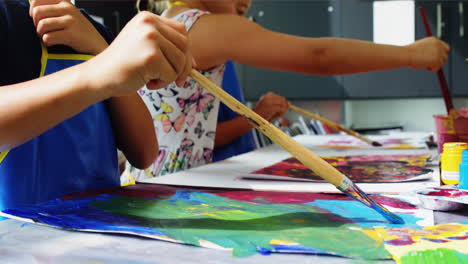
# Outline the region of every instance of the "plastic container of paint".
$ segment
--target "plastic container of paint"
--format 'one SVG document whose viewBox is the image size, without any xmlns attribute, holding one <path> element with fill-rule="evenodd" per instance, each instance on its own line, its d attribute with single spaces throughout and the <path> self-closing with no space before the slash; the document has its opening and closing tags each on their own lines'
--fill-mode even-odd
<svg viewBox="0 0 468 264">
<path fill-rule="evenodd" d="M 462 161 L 459 166 L 460 179 L 459 180 L 459 189 L 461 189 L 468 190 L 468 150 L 463 150 L 462 155 Z"/>
<path fill-rule="evenodd" d="M 441 180 L 443 184 L 459 184 L 460 174 L 460 163 L 462 160 L 462 151 L 468 148 L 468 144 L 463 142 L 450 142 L 448 143 L 444 143 L 443 148 L 443 152 L 440 159 L 441 165 Z"/>
<path fill-rule="evenodd" d="M 454 120 L 447 115 L 434 115 L 435 124 L 437 140 L 438 144 L 438 150 L 440 154 L 443 150 L 443 146 L 445 142 L 458 142 L 458 137 L 455 131 Z"/>
<path fill-rule="evenodd" d="M 460 117 L 455 118 L 453 122 L 454 122 L 455 134 L 456 134 L 458 138 L 458 142 L 468 142 L 468 117 L 458 116 Z"/>
</svg>

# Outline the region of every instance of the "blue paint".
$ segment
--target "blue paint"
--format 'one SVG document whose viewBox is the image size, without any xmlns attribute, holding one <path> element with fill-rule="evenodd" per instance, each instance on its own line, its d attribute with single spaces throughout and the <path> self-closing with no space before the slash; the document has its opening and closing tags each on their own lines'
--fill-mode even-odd
<svg viewBox="0 0 468 264">
<path fill-rule="evenodd" d="M 271 250 L 269 249 L 259 247 L 258 249 L 257 247 L 257 252 L 258 252 L 262 255 L 269 255 L 271 254 Z"/>
<path fill-rule="evenodd" d="M 343 192 L 350 197 L 351 197 L 376 211 L 381 215 L 391 222 L 397 224 L 404 224 L 404 220 L 397 215 L 389 211 L 384 207 L 374 201 L 346 176 L 344 176 L 343 180 L 337 188 L 338 189 Z"/>
<path fill-rule="evenodd" d="M 59 199 L 41 203 L 40 207 L 36 206 L 23 207 L 19 210 L 15 209 L 9 209 L 3 210 L 4 213 L 27 219 L 32 219 L 36 222 L 42 223 L 46 225 L 55 226 L 67 229 L 77 230 L 82 229 L 92 229 L 105 231 L 122 232 L 139 232 L 143 234 L 160 235 L 165 235 L 154 228 L 141 227 L 138 221 L 132 218 L 113 214 L 96 208 L 92 209 L 95 215 L 99 216 L 99 220 L 93 218 L 91 213 L 90 215 L 91 202 L 100 201 L 108 201 L 110 197 L 115 197 L 118 195 L 103 195 L 98 197 L 83 198 L 73 200 L 65 201 Z M 66 212 L 72 212 L 72 214 Z"/>
<path fill-rule="evenodd" d="M 274 247 L 274 252 L 291 253 L 291 252 L 298 253 L 303 253 L 319 255 L 321 255 L 340 256 L 340 255 L 333 252 L 326 252 L 320 251 L 316 249 L 299 245 L 272 245 L 273 249 Z"/>
<path fill-rule="evenodd" d="M 359 223 L 360 226 L 368 227 L 381 226 L 386 226 L 399 227 L 403 226 L 403 224 L 389 223 L 381 218 L 381 214 L 375 211 L 371 210 L 363 204 L 357 201 L 324 200 L 317 200 L 307 204 L 317 207 L 321 208 L 326 210 L 330 208 L 334 208 L 333 213 L 348 219 L 353 222 Z M 398 214 L 404 220 L 404 226 L 407 227 L 419 229 L 421 227 L 415 223 L 418 221 L 424 220 L 413 215 L 405 214 Z"/>
</svg>

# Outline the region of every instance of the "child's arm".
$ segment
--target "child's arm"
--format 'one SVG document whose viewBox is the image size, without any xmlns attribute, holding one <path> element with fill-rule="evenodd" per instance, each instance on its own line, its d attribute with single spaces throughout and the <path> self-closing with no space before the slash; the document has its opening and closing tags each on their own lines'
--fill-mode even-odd
<svg viewBox="0 0 468 264">
<path fill-rule="evenodd" d="M 98 54 L 108 46 L 108 44 L 87 18 L 72 4 L 67 0 L 43 0 L 39 1 L 33 1 L 30 8 L 30 14 L 33 18 L 38 34 L 47 46 L 61 44 L 69 46 L 77 51 L 94 55 Z M 131 95 L 111 98 L 105 101 L 109 114 L 117 147 L 121 150 L 132 165 L 142 169 L 147 167 L 153 162 L 157 155 L 158 149 L 158 145 L 151 117 L 144 103 L 137 93 Z"/>
<path fill-rule="evenodd" d="M 177 79 L 184 80 L 190 71 L 192 59 L 189 53 L 189 48 L 183 25 L 154 15 L 144 11 L 130 21 L 111 45 L 97 56 L 89 61 L 44 77 L 17 84 L 0 87 L 1 98 L 0 103 L 0 151 L 7 150 L 19 145 L 51 128 L 61 122 L 80 112 L 90 105 L 112 97 L 135 93 L 139 88 L 146 84 L 152 88 L 158 88 Z"/>
<path fill-rule="evenodd" d="M 117 147 L 124 153 L 127 160 L 136 168 L 143 169 L 148 168 L 158 155 L 158 144 L 152 118 L 140 96 L 136 92 L 130 95 L 113 97 L 105 101 L 109 112 L 112 126 Z"/>
<path fill-rule="evenodd" d="M 189 33 L 193 49 L 194 56 L 199 69 L 207 69 L 225 62 L 227 60 L 231 60 L 257 67 L 285 71 L 319 75 L 349 74 L 406 67 L 436 71 L 441 67 L 447 58 L 449 47 L 446 43 L 435 38 L 426 38 L 406 46 L 399 46 L 376 44 L 372 42 L 337 38 L 306 38 L 273 32 L 265 29 L 245 18 L 232 15 L 210 14 L 201 17 L 194 25 Z"/>
<path fill-rule="evenodd" d="M 251 124 L 243 117 L 239 117 L 226 121 L 221 122 L 217 124 L 215 142 L 215 147 L 220 147 L 229 143 L 246 133 L 253 128 Z M 254 111 L 268 121 L 272 121 L 282 116 L 288 112 L 289 102 L 283 97 L 275 94 L 269 91 L 268 93 L 261 97 L 254 107 Z"/>
</svg>

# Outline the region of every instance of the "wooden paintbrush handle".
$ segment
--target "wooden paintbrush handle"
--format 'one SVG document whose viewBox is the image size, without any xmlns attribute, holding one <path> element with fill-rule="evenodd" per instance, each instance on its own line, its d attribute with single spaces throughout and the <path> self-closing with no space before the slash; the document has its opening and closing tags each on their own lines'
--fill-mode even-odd
<svg viewBox="0 0 468 264">
<path fill-rule="evenodd" d="M 250 123 L 276 143 L 281 146 L 318 175 L 335 186 L 338 187 L 342 183 L 345 176 L 335 168 L 317 155 L 313 153 L 264 119 L 259 115 L 238 101 L 196 70 L 192 70 L 190 76 L 230 108 L 241 116 L 245 117 Z"/>
<path fill-rule="evenodd" d="M 450 95 L 447 82 L 444 74 L 441 68 L 437 73 L 438 78 L 446 108 L 448 115 L 450 115 L 451 114 L 451 110 L 454 109 L 453 103 Z M 424 7 L 420 7 L 420 11 L 427 36 L 430 37 L 432 36 L 431 30 L 428 21 Z M 456 109 L 455 111 L 455 116 L 456 114 Z"/>
<path fill-rule="evenodd" d="M 323 123 L 331 128 L 335 130 L 344 132 L 345 133 L 355 137 L 372 145 L 373 141 L 364 137 L 357 132 L 352 130 L 347 129 L 341 125 L 322 117 L 307 111 L 301 108 L 291 105 L 290 104 L 289 108 L 303 115 L 313 119 L 321 121 Z"/>
</svg>

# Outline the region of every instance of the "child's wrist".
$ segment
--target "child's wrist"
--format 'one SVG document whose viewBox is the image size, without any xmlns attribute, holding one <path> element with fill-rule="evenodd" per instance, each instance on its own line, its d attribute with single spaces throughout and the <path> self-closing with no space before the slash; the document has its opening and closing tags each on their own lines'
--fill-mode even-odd
<svg viewBox="0 0 468 264">
<path fill-rule="evenodd" d="M 403 52 L 404 62 L 407 67 L 411 68 L 415 68 L 416 66 L 414 49 L 413 49 L 411 44 L 409 45 L 401 47 L 403 48 Z"/>
<path fill-rule="evenodd" d="M 100 66 L 97 62 L 100 58 L 96 57 L 88 61 L 79 65 L 83 68 L 79 70 L 80 74 L 80 79 L 83 83 L 84 89 L 92 96 L 94 101 L 101 101 L 109 98 L 115 95 L 115 88 L 118 85 L 113 85 L 113 81 L 110 81 L 106 73 L 101 70 L 105 67 Z"/>
</svg>

